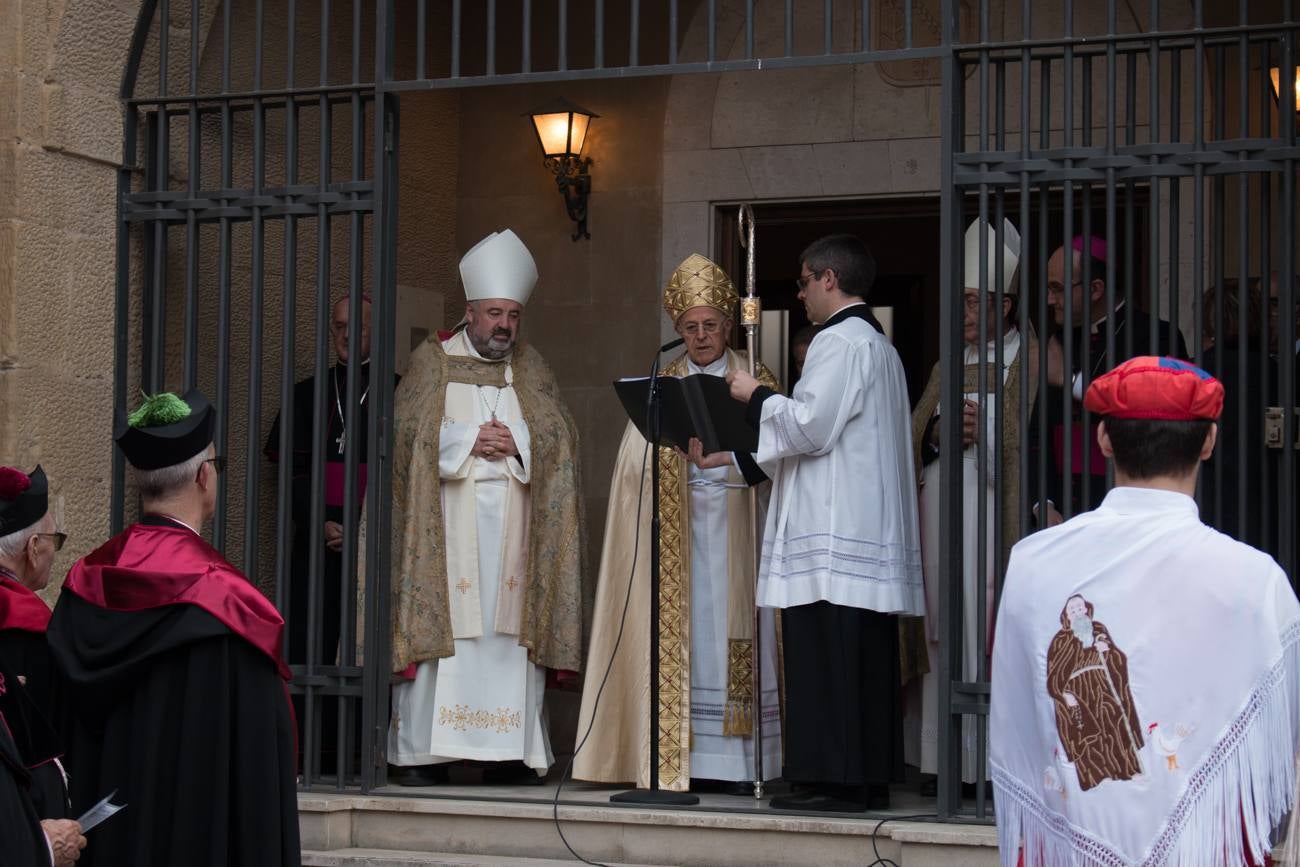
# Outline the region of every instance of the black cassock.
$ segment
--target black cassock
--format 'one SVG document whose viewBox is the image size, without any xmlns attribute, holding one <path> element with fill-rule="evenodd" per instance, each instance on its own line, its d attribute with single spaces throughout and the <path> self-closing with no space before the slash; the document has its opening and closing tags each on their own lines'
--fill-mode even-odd
<svg viewBox="0 0 1300 867">
<path fill-rule="evenodd" d="M 183 604 L 128 611 L 102 609 L 64 590 L 47 631 L 54 656 L 66 681 L 65 743 L 71 768 L 71 793 L 76 815 L 116 789 L 114 802 L 127 807 L 90 832 L 78 867 L 277 867 L 300 864 L 296 801 L 294 727 L 283 681 L 269 658 L 201 607 Z"/>
<path fill-rule="evenodd" d="M 291 664 L 304 664 L 307 660 L 312 498 L 311 493 L 312 452 L 315 439 L 315 377 L 310 377 L 294 384 L 292 411 L 291 511 L 293 522 L 285 660 Z M 347 366 L 339 364 L 329 370 L 326 387 L 324 450 L 325 465 L 323 521 L 344 522 L 344 455 L 339 443 L 345 429 L 340 415 L 345 414 L 349 425 L 355 425 L 358 473 L 355 510 L 359 513 L 365 489 L 368 438 L 369 364 L 363 364 L 359 371 L 358 393 L 366 398 L 350 412 L 346 412 Z M 336 664 L 342 614 L 342 554 L 327 549 L 321 529 L 321 577 L 317 607 L 320 628 L 316 663 L 329 666 Z M 330 699 L 324 701 L 316 718 L 321 719 L 322 771 L 333 772 L 337 739 L 337 701 Z M 279 463 L 282 413 L 277 413 L 263 452 L 272 462 Z M 358 733 L 360 724 L 359 713 L 352 719 L 354 753 L 359 749 Z M 307 716 L 300 700 L 294 700 L 300 722 Z M 348 588 L 348 598 L 355 598 L 355 585 Z"/>
<path fill-rule="evenodd" d="M 0 695 L 0 709 L 9 727 L 12 738 L 31 778 L 29 795 L 40 819 L 70 818 L 68 795 L 59 761 L 64 753 L 56 725 L 61 716 L 56 670 L 44 633 L 15 629 L 0 629 L 0 651 L 6 687 Z M 19 675 L 25 680 L 25 684 L 18 680 Z"/>
<path fill-rule="evenodd" d="M 10 734 L 7 719 L 0 718 L 0 846 L 3 852 L 3 864 L 15 867 L 49 867 L 50 859 L 48 847 L 35 809 L 30 798 L 31 779 L 16 745 Z M 6 674 L 5 681 L 7 690 L 10 677 Z"/>
</svg>

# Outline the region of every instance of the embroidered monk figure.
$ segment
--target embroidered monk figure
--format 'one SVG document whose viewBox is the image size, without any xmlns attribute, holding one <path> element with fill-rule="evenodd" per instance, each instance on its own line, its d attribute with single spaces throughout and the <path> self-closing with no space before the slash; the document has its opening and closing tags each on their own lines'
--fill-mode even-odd
<svg viewBox="0 0 1300 867">
<path fill-rule="evenodd" d="M 1127 656 L 1117 647 L 1106 626 L 1093 619 L 1094 609 L 1081 595 L 1069 597 L 1060 616 L 1061 627 L 1053 638 L 1047 653 L 1047 688 L 1055 708 L 1056 727 L 1067 758 L 1075 767 L 1080 786 L 1085 792 L 1107 779 L 1128 780 L 1142 773 L 1138 752 L 1144 744 L 1144 736 L 1129 686 Z"/>
</svg>

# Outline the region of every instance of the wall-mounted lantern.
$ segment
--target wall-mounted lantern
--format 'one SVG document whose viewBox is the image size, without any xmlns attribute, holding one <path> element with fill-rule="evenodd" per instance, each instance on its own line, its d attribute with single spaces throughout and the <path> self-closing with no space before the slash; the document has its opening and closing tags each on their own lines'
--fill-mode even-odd
<svg viewBox="0 0 1300 867">
<path fill-rule="evenodd" d="M 567 215 L 578 225 L 571 239 L 590 238 L 587 228 L 587 207 L 591 184 L 589 170 L 592 160 L 581 156 L 591 119 L 599 116 L 562 98 L 530 115 L 543 153 L 545 166 L 555 174 L 557 186 L 564 198 Z"/>
<path fill-rule="evenodd" d="M 1280 68 L 1276 66 L 1269 68 L 1269 73 L 1275 97 L 1279 102 L 1280 108 Z M 1300 67 L 1296 67 L 1295 72 L 1294 92 L 1295 94 L 1293 106 L 1298 115 L 1300 113 Z"/>
</svg>

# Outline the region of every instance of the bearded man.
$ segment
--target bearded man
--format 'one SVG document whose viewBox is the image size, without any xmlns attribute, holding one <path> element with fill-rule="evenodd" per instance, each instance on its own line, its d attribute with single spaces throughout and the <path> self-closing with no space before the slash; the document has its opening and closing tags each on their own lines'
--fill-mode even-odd
<svg viewBox="0 0 1300 867">
<path fill-rule="evenodd" d="M 447 762 L 464 759 L 513 764 L 488 767 L 489 777 L 537 782 L 553 761 L 542 710 L 546 668 L 577 672 L 582 650 L 581 585 L 584 536 L 579 499 L 577 431 L 551 371 L 534 348 L 518 340 L 525 307 L 539 276 L 534 259 L 514 232 L 506 230 L 483 239 L 464 256 L 459 265 L 467 300 L 464 328 L 445 340 L 431 339 L 416 350 L 395 397 L 392 536 L 392 662 L 402 682 L 394 687 L 388 753 L 400 785 L 428 785 L 445 780 Z"/>
<path fill-rule="evenodd" d="M 635 782 L 644 789 L 649 783 L 648 700 L 660 702 L 661 720 L 677 720 L 659 731 L 660 786 L 674 792 L 700 787 L 699 780 L 733 794 L 750 794 L 754 771 L 753 719 L 754 533 L 748 507 L 748 485 L 766 480 L 748 454 L 705 454 L 697 439 L 687 455 L 666 446 L 648 456 L 649 445 L 632 423 L 626 425 L 612 479 L 589 662 L 578 729 L 579 744 L 590 727 L 591 735 L 574 759 L 574 778 L 604 782 Z M 724 374 L 749 368 L 746 356 L 728 347 L 738 294 L 727 273 L 701 254 L 692 254 L 673 272 L 662 301 L 687 349 L 666 366 L 665 375 Z M 661 461 L 661 571 L 660 668 L 657 689 L 650 688 L 648 618 L 650 599 L 649 528 L 653 503 L 648 503 L 650 460 Z M 780 775 L 781 743 L 774 612 L 766 610 L 762 625 L 764 777 Z M 621 629 L 623 638 L 599 702 L 595 701 Z M 774 389 L 776 379 L 760 365 L 760 379 Z M 624 618 L 629 576 L 633 602 Z M 765 501 L 769 485 L 763 483 L 760 495 Z"/>
</svg>

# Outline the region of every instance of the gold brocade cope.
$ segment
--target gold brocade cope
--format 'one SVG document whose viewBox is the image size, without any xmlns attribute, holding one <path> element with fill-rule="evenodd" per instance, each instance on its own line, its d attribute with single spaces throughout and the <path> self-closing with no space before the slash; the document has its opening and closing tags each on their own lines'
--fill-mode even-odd
<svg viewBox="0 0 1300 867">
<path fill-rule="evenodd" d="M 664 291 L 663 305 L 665 310 L 674 322 L 687 310 L 702 306 L 716 309 L 730 316 L 734 314 L 739 295 L 732 281 L 720 267 L 703 255 L 694 252 L 679 265 L 669 279 Z"/>
<path fill-rule="evenodd" d="M 1028 390 L 1030 399 L 1025 418 L 1032 414 L 1038 390 L 1038 341 L 1031 331 L 1008 367 L 1002 390 L 1003 400 L 1001 421 L 1002 445 L 998 466 L 999 478 L 998 507 L 1002 516 L 1003 544 L 999 556 L 1000 568 L 1005 569 L 1011 548 L 1019 539 L 1020 515 L 1020 453 L 1026 434 L 1022 427 L 1020 397 L 1023 359 L 1028 358 Z M 922 480 L 924 437 L 926 428 L 939 405 L 941 382 L 939 367 L 935 364 L 925 389 L 912 414 L 913 452 L 918 483 Z M 900 633 L 904 682 L 929 671 L 922 618 L 900 618 Z M 979 393 L 979 364 L 964 365 L 962 392 L 968 394 Z M 1001 366 L 995 363 L 986 364 L 987 391 L 991 403 Z M 974 515 L 966 515 L 963 520 L 974 520 Z"/>
<path fill-rule="evenodd" d="M 691 710 L 691 520 L 687 462 L 669 447 L 641 462 L 648 446 L 632 424 L 627 425 L 612 481 L 587 680 L 578 729 L 581 733 L 594 721 L 589 740 L 575 758 L 574 775 L 576 779 L 649 785 L 648 701 L 657 701 L 661 720 L 658 732 L 660 786 L 667 790 L 686 791 L 690 786 Z M 740 486 L 729 495 L 727 506 L 727 647 L 723 735 L 752 738 L 754 591 L 754 547 L 749 515 L 748 494 L 737 471 L 733 480 Z M 660 663 L 658 680 L 651 685 L 648 661 L 649 550 L 649 460 L 660 461 Z M 631 571 L 633 580 L 631 609 L 622 624 L 623 638 L 598 709 L 593 703 L 596 683 L 611 657 Z M 686 376 L 689 372 L 684 354 L 665 368 L 664 375 Z M 744 355 L 728 350 L 728 370 L 748 369 Z M 775 378 L 763 367 L 759 379 L 775 389 Z M 638 511 L 638 502 L 647 503 L 643 512 Z"/>
<path fill-rule="evenodd" d="M 505 366 L 465 356 L 449 356 L 435 337 L 412 352 L 408 371 L 397 391 L 394 411 L 391 559 L 391 670 L 399 673 L 418 663 L 454 656 L 448 588 L 444 517 L 441 501 L 439 467 L 440 439 L 448 383 L 504 387 Z M 584 575 L 585 530 L 581 511 L 577 431 L 549 367 L 532 347 L 520 342 L 512 353 L 513 385 L 531 439 L 530 499 L 527 563 L 519 639 L 533 664 L 556 669 L 579 671 L 583 644 L 581 583 Z M 361 637 L 360 618 L 364 610 L 366 523 L 363 519 L 358 574 L 358 645 Z"/>
</svg>

